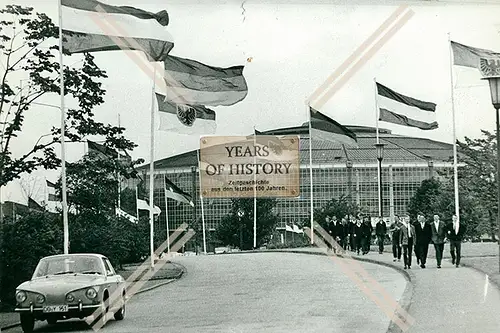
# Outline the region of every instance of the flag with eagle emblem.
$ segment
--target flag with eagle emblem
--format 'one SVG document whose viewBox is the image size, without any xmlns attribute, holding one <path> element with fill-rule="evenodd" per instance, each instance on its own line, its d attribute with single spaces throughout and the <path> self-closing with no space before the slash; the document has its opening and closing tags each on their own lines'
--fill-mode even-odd
<svg viewBox="0 0 500 333">
<path fill-rule="evenodd" d="M 156 99 L 158 104 L 159 116 L 159 130 L 176 132 L 182 134 L 214 134 L 216 130 L 215 111 L 212 110 L 200 105 L 186 105 L 178 104 L 166 100 L 164 95 L 156 93 Z"/>
</svg>

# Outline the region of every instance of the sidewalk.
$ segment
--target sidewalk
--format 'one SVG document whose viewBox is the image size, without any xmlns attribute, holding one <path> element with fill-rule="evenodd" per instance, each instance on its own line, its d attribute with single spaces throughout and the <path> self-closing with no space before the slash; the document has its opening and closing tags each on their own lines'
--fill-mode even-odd
<svg viewBox="0 0 500 333">
<path fill-rule="evenodd" d="M 415 324 L 406 332 L 411 333 L 426 333 L 430 332 L 451 333 L 471 332 L 496 333 L 500 331 L 500 318 L 498 314 L 500 307 L 500 290 L 490 283 L 487 288 L 485 275 L 466 267 L 455 268 L 449 260 L 443 260 L 441 269 L 437 269 L 435 258 L 427 259 L 427 268 L 423 269 L 416 265 L 416 257 L 412 258 L 412 270 L 402 270 L 404 266 L 402 258 L 400 262 L 393 262 L 392 254 L 387 253 L 381 254 L 372 251 L 368 254 L 359 256 L 349 253 L 353 258 L 383 264 L 407 273 L 410 279 L 413 288 L 407 289 L 411 295 L 404 295 L 402 299 L 411 299 L 406 309 L 415 320 Z M 296 249 L 266 250 L 268 251 L 313 253 L 326 255 L 326 250 L 318 248 L 302 248 Z M 397 325 L 393 324 L 389 327 L 389 332 L 401 332 Z M 401 304 L 404 308 L 406 304 Z"/>
</svg>

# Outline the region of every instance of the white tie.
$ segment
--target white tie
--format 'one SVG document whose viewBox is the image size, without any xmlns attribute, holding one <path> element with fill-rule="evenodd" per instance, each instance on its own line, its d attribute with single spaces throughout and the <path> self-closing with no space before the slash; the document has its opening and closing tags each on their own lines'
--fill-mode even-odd
<svg viewBox="0 0 500 333">
<path fill-rule="evenodd" d="M 457 220 L 456 224 L 455 229 L 456 234 L 458 235 L 459 226 L 459 222 Z"/>
</svg>

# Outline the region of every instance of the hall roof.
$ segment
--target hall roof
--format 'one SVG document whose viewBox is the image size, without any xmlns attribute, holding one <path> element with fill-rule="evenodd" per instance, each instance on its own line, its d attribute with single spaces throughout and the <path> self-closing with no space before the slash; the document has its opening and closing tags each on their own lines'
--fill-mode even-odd
<svg viewBox="0 0 500 333">
<path fill-rule="evenodd" d="M 453 145 L 428 139 L 412 137 L 394 134 L 389 130 L 379 128 L 379 137 L 380 143 L 384 144 L 384 163 L 411 163 L 426 164 L 430 159 L 434 162 L 453 162 Z M 312 156 L 314 164 L 345 164 L 349 159 L 353 164 L 360 163 L 375 163 L 377 156 L 375 145 L 376 141 L 376 129 L 372 127 L 356 126 L 345 126 L 356 134 L 358 147 L 344 145 L 339 143 L 312 139 Z M 309 164 L 309 135 L 307 123 L 300 126 L 276 129 L 261 132 L 267 135 L 300 135 L 300 156 L 301 164 Z M 154 169 L 181 168 L 198 165 L 198 149 L 155 161 Z M 148 170 L 149 163 L 138 168 L 144 171 Z M 254 135 L 250 132 L 249 136 Z"/>
</svg>

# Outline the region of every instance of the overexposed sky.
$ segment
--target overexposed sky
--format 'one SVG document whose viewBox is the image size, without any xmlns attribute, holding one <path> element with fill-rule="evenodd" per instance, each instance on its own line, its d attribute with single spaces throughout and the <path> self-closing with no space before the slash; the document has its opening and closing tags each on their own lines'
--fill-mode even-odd
<svg viewBox="0 0 500 333">
<path fill-rule="evenodd" d="M 107 0 L 103 2 L 115 5 L 128 5 L 156 12 L 165 9 L 169 12 L 170 22 L 167 28 L 174 37 L 175 44 L 172 55 L 193 59 L 209 65 L 225 67 L 245 64 L 247 58 L 252 56 L 253 62 L 246 64 L 244 73 L 249 89 L 248 95 L 242 102 L 230 107 L 214 107 L 217 114 L 217 135 L 245 135 L 253 132 L 253 126 L 260 130 L 299 125 L 308 120 L 305 99 L 371 35 L 401 4 L 409 4 L 415 15 L 319 110 L 342 124 L 375 126 L 375 93 L 373 79 L 401 93 L 437 104 L 437 118 L 440 128 L 434 131 L 422 131 L 381 122 L 380 127 L 391 129 L 393 133 L 429 138 L 452 143 L 452 123 L 448 32 L 452 39 L 463 44 L 500 52 L 500 1 L 486 1 L 377 1 L 378 5 L 372 5 L 373 1 L 213 1 Z M 121 125 L 127 128 L 126 136 L 138 144 L 132 155 L 149 161 L 150 138 L 151 80 L 127 55 L 127 51 L 94 53 L 98 65 L 107 71 L 109 78 L 105 81 L 106 103 L 96 110 L 97 119 L 117 124 L 120 113 Z M 490 99 L 488 84 L 475 69 L 453 66 L 458 138 L 479 136 L 481 129 L 494 130 L 495 116 Z M 50 126 L 59 124 L 60 116 L 57 108 L 37 106 L 32 108 L 27 116 L 23 134 L 15 143 L 14 154 L 21 154 L 42 134 L 46 134 Z M 199 144 L 199 136 L 188 136 L 156 131 L 155 160 L 197 148 Z M 57 21 L 57 0 L 16 1 L 17 4 L 34 6 L 37 11 L 46 13 Z M 84 151 L 83 144 L 70 144 L 68 148 L 68 160 L 78 159 Z M 59 105 L 58 95 L 43 98 L 44 103 Z M 77 62 L 82 56 L 65 57 L 65 64 Z M 59 172 L 47 172 L 48 178 L 55 181 Z"/>
</svg>

